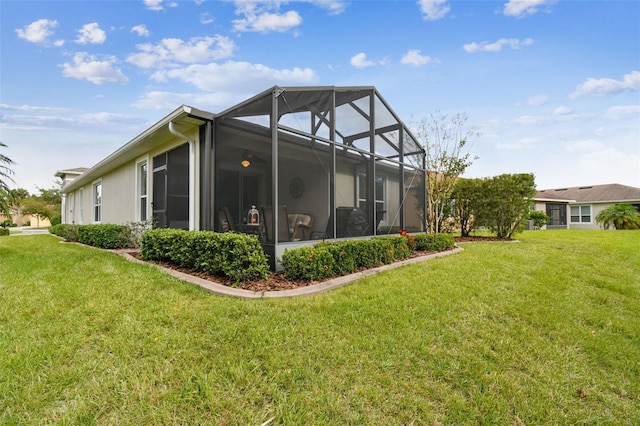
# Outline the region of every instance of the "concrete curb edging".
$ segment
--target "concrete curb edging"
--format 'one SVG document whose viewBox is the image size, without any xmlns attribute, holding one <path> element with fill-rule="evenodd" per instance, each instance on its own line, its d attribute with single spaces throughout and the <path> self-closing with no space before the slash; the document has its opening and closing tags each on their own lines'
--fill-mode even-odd
<svg viewBox="0 0 640 426">
<path fill-rule="evenodd" d="M 461 247 L 457 246 L 454 249 L 435 253 L 424 256 L 412 258 L 344 276 L 337 277 L 329 280 L 307 286 L 294 289 L 277 291 L 267 291 L 257 292 L 231 287 L 168 268 L 156 264 L 152 264 L 160 269 L 164 272 L 174 277 L 196 285 L 214 294 L 249 299 L 274 298 L 279 298 L 305 296 L 326 292 L 334 289 L 339 288 L 365 277 L 375 275 L 388 270 L 415 263 L 422 262 L 464 251 Z M 126 251 L 115 251 L 129 261 L 144 264 L 148 263 L 134 257 Z"/>
</svg>

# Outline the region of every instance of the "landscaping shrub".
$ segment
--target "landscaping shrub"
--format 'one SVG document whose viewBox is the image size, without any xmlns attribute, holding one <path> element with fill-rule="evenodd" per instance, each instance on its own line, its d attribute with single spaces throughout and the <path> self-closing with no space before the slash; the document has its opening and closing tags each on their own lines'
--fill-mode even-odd
<svg viewBox="0 0 640 426">
<path fill-rule="evenodd" d="M 9 236 L 10 234 L 10 232 L 8 228 L 0 227 L 0 236 Z"/>
<path fill-rule="evenodd" d="M 131 246 L 130 230 L 126 225 L 104 224 L 93 224 L 91 225 L 81 225 L 77 227 L 78 237 L 78 242 L 84 244 L 106 249 L 117 249 Z"/>
<path fill-rule="evenodd" d="M 209 231 L 189 231 L 174 229 L 159 228 L 144 232 L 141 240 L 140 251 L 142 259 L 167 262 L 181 267 L 195 269 L 215 275 L 224 275 L 236 283 L 266 279 L 269 271 L 268 261 L 258 240 L 255 236 L 232 233 L 217 233 Z"/>
<path fill-rule="evenodd" d="M 295 280 L 312 281 L 327 278 L 335 275 L 334 270 L 336 263 L 332 254 L 326 243 L 313 247 L 305 247 L 289 250 L 285 250 L 282 259 L 285 277 L 290 280 Z"/>
<path fill-rule="evenodd" d="M 414 250 L 440 251 L 452 248 L 454 244 L 453 236 L 446 234 L 420 234 L 418 235 L 406 235 L 398 237 L 377 237 L 366 240 L 354 240 L 319 243 L 312 247 L 303 247 L 285 251 L 281 260 L 286 278 L 292 280 L 301 280 L 310 281 L 319 280 L 333 276 L 341 276 L 361 270 L 387 264 L 410 257 Z"/>
<path fill-rule="evenodd" d="M 441 251 L 451 249 L 455 246 L 455 241 L 453 235 L 449 234 L 416 234 L 414 237 L 415 251 Z"/>
<path fill-rule="evenodd" d="M 78 242 L 78 227 L 81 225 L 65 224 L 57 224 L 49 228 L 49 232 L 62 238 L 66 241 L 71 242 Z"/>
<path fill-rule="evenodd" d="M 55 213 L 51 215 L 50 220 L 50 224 L 52 225 L 56 225 L 61 224 L 62 218 L 62 217 L 61 213 Z"/>
</svg>

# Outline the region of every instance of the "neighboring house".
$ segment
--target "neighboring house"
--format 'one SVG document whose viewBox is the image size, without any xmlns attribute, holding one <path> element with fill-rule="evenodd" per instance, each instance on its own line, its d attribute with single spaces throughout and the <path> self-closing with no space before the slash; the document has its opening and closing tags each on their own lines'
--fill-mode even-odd
<svg viewBox="0 0 640 426">
<path fill-rule="evenodd" d="M 11 221 L 16 226 L 24 226 L 44 228 L 51 226 L 49 219 L 35 217 L 31 215 L 21 213 L 18 208 L 12 207 L 10 209 L 10 215 L 8 216 L 0 214 L 0 224 L 7 220 Z"/>
<path fill-rule="evenodd" d="M 633 205 L 640 211 L 640 188 L 616 184 L 607 184 L 605 185 L 597 185 L 567 188 L 549 189 L 538 191 L 534 198 L 536 210 L 543 211 L 551 218 L 551 222 L 545 227 L 548 229 L 566 228 L 577 229 L 603 229 L 594 219 L 601 211 L 615 204 L 625 203 Z"/>
<path fill-rule="evenodd" d="M 309 244 L 311 239 L 328 239 L 379 235 L 406 229 L 412 232 L 424 231 L 425 151 L 374 87 L 274 87 L 217 115 L 182 105 L 93 167 L 66 183 L 61 192 L 64 196 L 63 223 L 117 223 L 153 220 L 154 226 L 198 230 L 237 231 L 258 234 L 267 253 L 274 259 L 281 257 L 285 248 Z M 255 216 L 248 216 L 254 205 L 259 214 L 258 224 L 251 223 Z M 69 171 L 59 171 L 60 177 L 69 177 Z"/>
<path fill-rule="evenodd" d="M 61 187 L 66 185 L 89 169 L 82 167 L 78 168 L 74 168 L 62 170 L 58 171 L 54 176 L 61 179 Z"/>
</svg>

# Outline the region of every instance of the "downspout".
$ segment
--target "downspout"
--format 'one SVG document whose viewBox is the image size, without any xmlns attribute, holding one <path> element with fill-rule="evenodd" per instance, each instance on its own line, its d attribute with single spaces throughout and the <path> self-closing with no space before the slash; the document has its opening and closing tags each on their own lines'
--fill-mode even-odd
<svg viewBox="0 0 640 426">
<path fill-rule="evenodd" d="M 168 129 L 173 135 L 188 141 L 189 145 L 189 200 L 190 198 L 189 207 L 189 229 L 194 230 L 196 229 L 195 204 L 196 200 L 195 175 L 196 166 L 195 155 L 195 140 L 177 130 L 172 120 L 168 124 Z"/>
</svg>

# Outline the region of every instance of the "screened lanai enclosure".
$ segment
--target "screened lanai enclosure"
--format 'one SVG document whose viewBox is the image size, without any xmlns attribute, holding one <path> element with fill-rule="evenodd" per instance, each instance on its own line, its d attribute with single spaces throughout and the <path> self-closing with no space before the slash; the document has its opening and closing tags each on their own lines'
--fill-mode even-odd
<svg viewBox="0 0 640 426">
<path fill-rule="evenodd" d="M 215 116 L 210 141 L 200 147 L 211 149 L 212 155 L 201 155 L 203 169 L 213 176 L 202 176 L 203 182 L 213 182 L 213 189 L 202 184 L 204 204 L 215 207 L 207 216 L 212 223 L 204 224 L 203 228 L 256 234 L 272 259 L 280 257 L 286 248 L 327 239 L 351 238 L 396 234 L 401 228 L 411 232 L 425 231 L 425 151 L 410 132 L 373 87 L 275 87 Z"/>
</svg>

